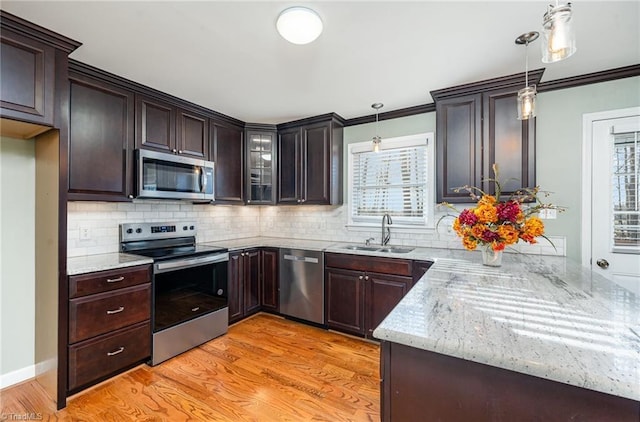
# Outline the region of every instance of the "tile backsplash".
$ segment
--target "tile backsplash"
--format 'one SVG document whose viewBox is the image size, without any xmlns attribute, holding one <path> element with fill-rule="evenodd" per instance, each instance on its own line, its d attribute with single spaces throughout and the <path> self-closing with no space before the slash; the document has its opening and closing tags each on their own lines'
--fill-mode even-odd
<svg viewBox="0 0 640 422">
<path fill-rule="evenodd" d="M 249 206 L 199 205 L 181 202 L 143 200 L 130 203 L 68 202 L 68 257 L 117 252 L 119 247 L 119 224 L 132 222 L 177 221 L 195 221 L 198 226 L 198 239 L 200 243 L 259 236 L 361 243 L 368 238 L 374 238 L 376 243 L 380 241 L 380 228 L 362 229 L 350 229 L 346 228 L 348 206 Z M 392 235 L 390 244 L 395 245 L 462 249 L 460 239 L 446 228 L 451 225 L 442 223 L 438 230 L 405 231 L 391 227 Z M 533 254 L 556 255 L 566 255 L 564 237 L 551 237 L 556 249 L 544 240 L 534 245 L 519 243 L 508 250 Z M 88 239 L 80 239 L 81 230 L 88 232 Z"/>
</svg>

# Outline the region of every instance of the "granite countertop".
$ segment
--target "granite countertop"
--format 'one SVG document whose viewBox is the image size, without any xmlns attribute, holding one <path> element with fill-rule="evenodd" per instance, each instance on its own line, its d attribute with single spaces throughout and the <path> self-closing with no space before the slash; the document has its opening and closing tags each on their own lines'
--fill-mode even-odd
<svg viewBox="0 0 640 422">
<path fill-rule="evenodd" d="M 392 253 L 372 251 L 356 251 L 344 248 L 350 243 L 268 237 L 254 237 L 203 243 L 207 245 L 225 247 L 232 251 L 257 247 L 293 248 L 337 253 L 436 261 L 433 266 L 374 331 L 377 338 L 472 361 L 640 401 L 640 298 L 569 259 L 557 257 L 504 253 L 502 268 L 482 266 L 480 252 L 431 248 L 416 248 L 408 253 Z M 151 263 L 151 258 L 121 253 L 68 258 L 68 274 L 72 275 Z"/>
<path fill-rule="evenodd" d="M 502 267 L 494 268 L 481 265 L 478 258 L 471 254 L 473 261 L 441 257 L 374 331 L 376 338 L 585 388 L 640 401 L 640 298 L 574 262 L 562 257 L 504 254 Z"/>
<path fill-rule="evenodd" d="M 76 275 L 99 271 L 101 271 L 154 263 L 151 258 L 136 255 L 121 253 L 110 253 L 106 254 L 90 255 L 78 257 L 71 257 L 67 259 L 67 275 Z"/>
</svg>

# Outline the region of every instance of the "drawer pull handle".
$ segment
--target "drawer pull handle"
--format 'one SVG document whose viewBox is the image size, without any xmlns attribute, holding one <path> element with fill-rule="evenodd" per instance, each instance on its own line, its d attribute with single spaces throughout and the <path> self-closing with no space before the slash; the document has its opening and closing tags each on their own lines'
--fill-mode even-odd
<svg viewBox="0 0 640 422">
<path fill-rule="evenodd" d="M 125 277 L 124 276 L 120 276 L 120 277 L 112 279 L 107 279 L 107 283 L 113 283 L 123 281 Z"/>
<path fill-rule="evenodd" d="M 112 356 L 117 355 L 121 353 L 126 349 L 124 348 L 126 347 L 122 346 L 120 348 L 112 352 L 107 352 L 107 356 Z"/>
<path fill-rule="evenodd" d="M 195 312 L 199 310 L 201 308 L 199 307 L 195 307 L 191 309 L 193 311 L 191 312 Z"/>
<path fill-rule="evenodd" d="M 106 313 L 108 315 L 116 314 L 121 312 L 125 309 L 123 308 L 125 307 L 121 306 L 117 309 L 113 310 L 107 310 Z"/>
</svg>

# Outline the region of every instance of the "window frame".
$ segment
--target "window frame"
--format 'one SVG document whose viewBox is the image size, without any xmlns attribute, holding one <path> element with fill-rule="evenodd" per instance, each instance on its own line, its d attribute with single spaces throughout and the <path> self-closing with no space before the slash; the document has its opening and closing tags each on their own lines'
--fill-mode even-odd
<svg viewBox="0 0 640 422">
<path fill-rule="evenodd" d="M 401 232 L 410 232 L 431 230 L 435 228 L 436 221 L 435 214 L 435 140 L 433 131 L 411 135 L 382 139 L 380 146 L 380 151 L 418 146 L 426 144 L 427 168 L 425 173 L 427 178 L 424 208 L 424 221 L 420 224 L 401 224 L 394 222 L 391 227 Z M 353 166 L 354 154 L 362 152 L 372 151 L 372 141 L 366 141 L 348 144 L 347 153 L 347 185 L 348 199 L 347 204 L 348 210 L 346 227 L 350 230 L 367 230 L 380 227 L 381 222 L 375 221 L 354 221 L 353 215 L 354 179 Z"/>
</svg>

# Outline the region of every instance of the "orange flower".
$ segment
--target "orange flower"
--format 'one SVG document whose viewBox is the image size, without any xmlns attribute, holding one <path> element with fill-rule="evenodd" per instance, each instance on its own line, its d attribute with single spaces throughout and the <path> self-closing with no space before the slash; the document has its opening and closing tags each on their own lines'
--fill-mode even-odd
<svg viewBox="0 0 640 422">
<path fill-rule="evenodd" d="M 525 221 L 523 229 L 525 233 L 530 236 L 535 237 L 540 236 L 544 234 L 544 225 L 542 221 L 537 217 L 533 216 Z"/>
<path fill-rule="evenodd" d="M 486 195 L 486 194 L 481 197 L 482 198 L 478 201 L 478 205 L 493 205 L 497 203 L 497 201 L 495 197 L 491 195 Z"/>
<path fill-rule="evenodd" d="M 474 213 L 477 217 L 480 223 L 490 223 L 497 222 L 497 212 L 495 206 L 488 204 L 484 203 L 479 205 L 474 211 Z"/>
<path fill-rule="evenodd" d="M 511 225 L 502 225 L 498 227 L 497 232 L 502 240 L 503 239 L 505 244 L 509 245 L 517 243 L 518 239 L 518 230 Z"/>
<path fill-rule="evenodd" d="M 474 239 L 470 237 L 466 236 L 462 239 L 463 246 L 468 250 L 472 250 L 476 249 L 478 242 Z"/>
<path fill-rule="evenodd" d="M 481 238 L 485 230 L 487 230 L 487 226 L 483 224 L 477 224 L 470 228 L 471 235 L 476 238 Z"/>
<path fill-rule="evenodd" d="M 506 245 L 504 243 L 498 242 L 494 242 L 492 245 L 492 249 L 495 251 L 500 251 L 504 250 Z"/>
</svg>

